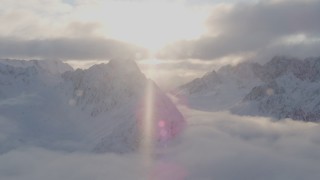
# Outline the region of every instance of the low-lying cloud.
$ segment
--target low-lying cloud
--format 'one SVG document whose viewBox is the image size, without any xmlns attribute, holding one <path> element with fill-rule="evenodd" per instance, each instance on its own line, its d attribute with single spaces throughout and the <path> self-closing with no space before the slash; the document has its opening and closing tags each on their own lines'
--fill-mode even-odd
<svg viewBox="0 0 320 180">
<path fill-rule="evenodd" d="M 266 118 L 256 117 L 237 116 L 224 112 L 211 113 L 184 109 L 189 125 L 185 132 L 172 144 L 166 148 L 158 151 L 150 168 L 145 168 L 142 154 L 114 154 L 110 153 L 104 154 L 96 154 L 76 152 L 71 153 L 34 147 L 15 149 L 0 156 L 0 179 L 30 180 L 45 179 L 53 180 L 62 179 L 144 179 L 183 179 L 187 180 L 196 179 L 202 180 L 217 179 L 235 179 L 239 180 L 256 179 L 264 180 L 279 179 L 283 180 L 304 179 L 320 179 L 320 157 L 319 153 L 320 147 L 319 124 L 293 121 L 288 119 L 278 122 Z"/>
<path fill-rule="evenodd" d="M 0 58 L 13 58 L 30 59 L 35 58 L 46 59 L 79 60 L 104 60 L 112 58 L 122 58 L 139 59 L 147 56 L 147 52 L 145 49 L 132 45 L 122 42 L 110 39 L 88 37 L 86 38 L 65 38 L 43 39 L 25 40 L 17 38 L 0 38 Z"/>
</svg>

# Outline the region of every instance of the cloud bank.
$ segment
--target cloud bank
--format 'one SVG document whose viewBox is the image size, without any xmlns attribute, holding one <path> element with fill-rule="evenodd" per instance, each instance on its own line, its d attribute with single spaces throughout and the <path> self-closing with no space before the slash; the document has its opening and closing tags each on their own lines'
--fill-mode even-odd
<svg viewBox="0 0 320 180">
<path fill-rule="evenodd" d="M 169 45 L 159 53 L 159 57 L 167 59 L 187 59 L 189 58 L 207 60 L 212 60 L 223 57 L 233 55 L 243 56 L 252 53 L 261 57 L 271 57 L 277 54 L 295 56 L 319 56 L 320 34 L 320 26 L 317 22 L 320 15 L 320 1 L 259 1 L 255 3 L 242 3 L 222 5 L 218 5 L 213 8 L 212 13 L 207 22 L 208 33 L 196 40 L 182 41 Z"/>
<path fill-rule="evenodd" d="M 147 56 L 147 50 L 139 47 L 122 42 L 110 39 L 100 38 L 86 37 L 88 38 L 64 38 L 42 39 L 25 40 L 17 38 L 0 38 L 0 57 L 4 58 L 41 59 L 48 59 L 77 60 L 104 60 L 114 58 L 122 58 L 139 59 Z"/>
<path fill-rule="evenodd" d="M 270 119 L 258 117 L 249 117 L 232 115 L 226 112 L 211 113 L 184 109 L 189 125 L 185 132 L 168 147 L 158 151 L 153 159 L 152 164 L 145 168 L 142 154 L 96 154 L 76 152 L 71 153 L 35 147 L 23 147 L 0 155 L 0 179 L 30 180 L 45 179 L 53 180 L 62 179 L 141 179 L 146 178 L 157 179 L 192 179 L 207 180 L 211 179 L 244 180 L 251 179 L 268 180 L 279 179 L 283 180 L 304 179 L 320 179 L 320 157 L 319 153 L 320 147 L 320 133 L 318 124 L 287 120 L 275 122 Z"/>
</svg>

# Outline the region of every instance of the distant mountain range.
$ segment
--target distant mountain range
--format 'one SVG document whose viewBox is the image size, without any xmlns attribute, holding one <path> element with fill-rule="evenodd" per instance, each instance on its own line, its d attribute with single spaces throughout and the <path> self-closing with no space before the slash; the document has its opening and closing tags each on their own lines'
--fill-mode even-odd
<svg viewBox="0 0 320 180">
<path fill-rule="evenodd" d="M 117 59 L 105 64 L 95 65 L 85 70 L 78 69 L 74 70 L 68 65 L 60 61 L 40 61 L 0 60 L 0 127 L 9 127 L 0 131 L 0 154 L 21 146 L 39 146 L 52 149 L 61 149 L 69 151 L 79 150 L 84 151 L 125 153 L 137 150 L 145 137 L 144 130 L 146 114 L 150 113 L 150 106 L 154 107 L 150 121 L 154 129 L 152 137 L 156 145 L 160 145 L 179 134 L 185 125 L 185 121 L 182 115 L 173 103 L 157 85 L 143 75 L 134 61 Z M 263 65 L 257 63 L 245 62 L 234 66 L 228 65 L 179 87 L 174 93 L 179 97 L 180 101 L 192 108 L 211 111 L 229 111 L 236 114 L 258 116 L 270 116 L 278 119 L 289 118 L 297 120 L 320 122 L 320 58 L 308 58 L 303 60 L 278 56 Z M 154 97 L 148 101 L 146 97 Z M 149 89 L 153 89 L 150 95 Z"/>
<path fill-rule="evenodd" d="M 62 149 L 70 151 L 77 150 L 101 152 L 115 152 L 120 153 L 134 151 L 139 147 L 142 137 L 144 115 L 147 108 L 145 101 L 146 90 L 148 86 L 152 88 L 153 103 L 156 108 L 153 113 L 154 135 L 156 142 L 162 142 L 177 135 L 182 129 L 184 125 L 184 118 L 172 102 L 156 84 L 146 78 L 141 72 L 134 61 L 117 59 L 105 64 L 95 65 L 85 70 L 74 70 L 68 65 L 60 61 L 40 61 L 0 60 L 0 123 L 9 123 L 14 127 L 12 131 L 8 132 L 5 137 L 0 138 L 0 152 L 4 152 L 22 145 L 35 145 L 50 148 Z M 160 121 L 161 128 L 157 126 Z"/>
<path fill-rule="evenodd" d="M 312 121 L 320 121 L 320 58 L 307 58 L 303 60 L 281 56 L 276 56 L 267 63 L 263 65 L 256 63 L 246 62 L 233 66 L 229 65 L 221 68 L 217 71 L 213 71 L 184 85 L 180 86 L 175 92 L 181 100 L 188 105 L 194 108 L 216 111 L 227 110 L 235 114 L 259 116 L 270 116 L 278 119 L 291 118 L 295 120 Z"/>
</svg>

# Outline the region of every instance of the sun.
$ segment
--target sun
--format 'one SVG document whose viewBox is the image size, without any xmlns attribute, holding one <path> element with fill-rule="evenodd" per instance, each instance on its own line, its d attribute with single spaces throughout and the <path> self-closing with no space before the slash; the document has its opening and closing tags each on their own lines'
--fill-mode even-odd
<svg viewBox="0 0 320 180">
<path fill-rule="evenodd" d="M 162 2 L 158 1 L 121 1 L 117 2 L 106 2 L 102 5 L 104 19 L 102 19 L 105 29 L 105 35 L 110 37 L 147 48 L 152 52 L 155 52 L 167 44 L 182 39 L 192 39 L 201 35 L 205 29 L 203 26 L 206 15 L 205 11 L 201 11 L 174 1 L 166 1 Z"/>
<path fill-rule="evenodd" d="M 150 58 L 152 59 L 140 60 L 139 62 L 140 64 L 148 66 L 154 66 L 165 62 L 162 61 L 154 58 Z"/>
</svg>

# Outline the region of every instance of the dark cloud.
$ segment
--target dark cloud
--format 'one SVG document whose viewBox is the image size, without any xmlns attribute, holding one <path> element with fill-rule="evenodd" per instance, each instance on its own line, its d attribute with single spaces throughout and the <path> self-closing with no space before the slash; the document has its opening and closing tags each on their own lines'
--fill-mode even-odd
<svg viewBox="0 0 320 180">
<path fill-rule="evenodd" d="M 303 59 L 307 57 L 319 57 L 320 55 L 320 42 L 318 39 L 318 41 L 307 43 L 303 43 L 303 42 L 295 44 L 290 44 L 284 45 L 278 44 L 270 46 L 261 50 L 257 51 L 257 55 L 250 58 L 248 60 L 254 61 L 262 63 L 265 63 L 269 61 L 275 56 L 285 56 L 298 58 Z"/>
<path fill-rule="evenodd" d="M 87 23 L 79 22 L 71 22 L 67 25 L 66 30 L 67 32 L 65 33 L 72 37 L 91 37 L 93 36 L 97 33 L 95 32 L 100 30 L 102 25 L 96 22 L 85 22 Z"/>
<path fill-rule="evenodd" d="M 292 36 L 302 34 L 308 37 L 319 38 L 320 34 L 320 23 L 317 22 L 320 16 L 320 1 L 309 1 L 305 2 L 299 1 L 285 1 L 279 2 L 263 1 L 256 3 L 243 3 L 235 4 L 230 10 L 222 11 L 215 9 L 207 22 L 209 33 L 196 40 L 186 41 L 181 41 L 168 46 L 159 53 L 159 58 L 181 58 L 179 59 L 193 58 L 207 60 L 218 58 L 229 55 L 240 55 L 244 53 L 250 53 L 255 52 L 264 53 L 264 50 L 270 50 L 274 43 L 287 36 Z M 285 43 L 281 46 L 287 46 L 286 49 L 295 56 L 296 48 L 292 48 Z M 310 51 L 309 49 L 318 49 L 318 44 L 309 45 L 302 49 Z"/>
<path fill-rule="evenodd" d="M 113 58 L 127 58 L 138 59 L 147 56 L 147 50 L 142 48 L 119 41 L 114 40 L 110 39 L 89 37 L 81 38 L 66 38 L 44 39 L 23 40 L 23 39 L 8 37 L 2 37 L 0 40 L 0 58 L 18 58 L 29 59 L 33 58 L 50 59 L 57 59 L 68 60 L 72 59 L 81 60 L 88 60 L 92 59 L 99 60 L 103 60 Z"/>
</svg>

